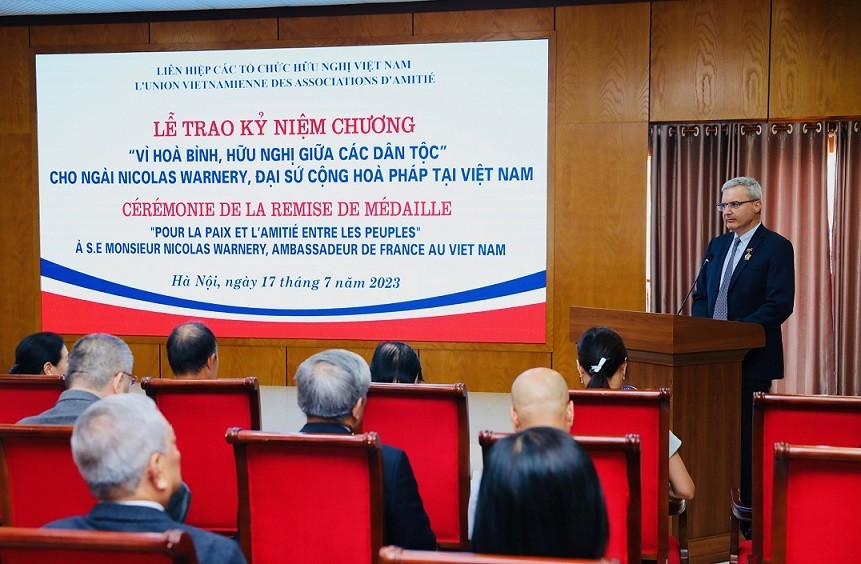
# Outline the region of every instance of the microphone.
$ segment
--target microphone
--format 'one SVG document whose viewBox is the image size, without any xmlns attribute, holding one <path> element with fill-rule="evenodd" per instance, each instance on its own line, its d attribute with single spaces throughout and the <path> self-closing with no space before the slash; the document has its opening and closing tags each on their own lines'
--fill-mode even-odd
<svg viewBox="0 0 861 564">
<path fill-rule="evenodd" d="M 709 252 L 704 258 L 703 262 L 694 280 L 694 282 L 684 299 L 681 305 L 678 310 L 676 315 L 680 315 L 687 301 L 695 288 L 697 280 L 702 273 L 707 264 L 711 261 L 714 257 L 713 253 Z"/>
</svg>

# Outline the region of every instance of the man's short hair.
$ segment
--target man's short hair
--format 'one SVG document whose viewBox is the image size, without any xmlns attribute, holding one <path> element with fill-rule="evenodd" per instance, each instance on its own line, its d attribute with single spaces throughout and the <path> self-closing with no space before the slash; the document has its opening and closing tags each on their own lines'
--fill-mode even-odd
<svg viewBox="0 0 861 564">
<path fill-rule="evenodd" d="M 131 373 L 133 365 L 133 355 L 127 344 L 116 336 L 99 333 L 93 333 L 85 336 L 76 342 L 69 354 L 68 365 L 66 376 L 67 388 L 77 387 L 93 390 L 102 390 L 108 385 L 113 377 L 119 372 Z"/>
<path fill-rule="evenodd" d="M 755 179 L 751 177 L 736 177 L 726 181 L 722 186 L 721 191 L 724 192 L 737 186 L 745 188 L 750 199 L 755 200 L 763 200 L 762 188 L 759 182 Z"/>
<path fill-rule="evenodd" d="M 299 366 L 295 376 L 298 405 L 305 415 L 328 419 L 341 419 L 349 415 L 359 399 L 367 396 L 370 383 L 370 371 L 367 362 L 358 354 L 342 349 L 331 349 L 312 355 Z"/>
<path fill-rule="evenodd" d="M 167 341 L 167 353 L 170 366 L 175 375 L 196 374 L 205 367 L 209 358 L 217 352 L 217 342 L 214 334 L 207 326 L 200 322 L 195 321 L 182 324 L 174 328 Z"/>
<path fill-rule="evenodd" d="M 151 455 L 156 452 L 167 453 L 167 442 L 166 421 L 152 400 L 143 394 L 116 394 L 93 403 L 76 421 L 71 441 L 74 460 L 92 494 L 100 500 L 109 500 L 134 493 L 138 488 Z"/>
</svg>

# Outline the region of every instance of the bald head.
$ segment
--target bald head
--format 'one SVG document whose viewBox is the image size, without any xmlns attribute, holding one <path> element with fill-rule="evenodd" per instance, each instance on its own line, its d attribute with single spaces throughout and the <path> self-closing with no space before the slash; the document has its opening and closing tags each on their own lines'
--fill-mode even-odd
<svg viewBox="0 0 861 564">
<path fill-rule="evenodd" d="M 524 372 L 517 377 L 512 386 L 511 394 L 512 402 L 511 415 L 512 423 L 516 431 L 532 427 L 541 426 L 554 427 L 568 432 L 573 424 L 573 404 L 570 400 L 566 381 L 559 373 L 548 368 L 534 368 Z"/>
</svg>

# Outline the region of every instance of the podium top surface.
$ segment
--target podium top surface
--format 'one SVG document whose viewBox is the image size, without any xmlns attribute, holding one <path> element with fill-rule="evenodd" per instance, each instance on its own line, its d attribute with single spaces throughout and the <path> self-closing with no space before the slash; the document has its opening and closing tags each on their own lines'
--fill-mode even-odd
<svg viewBox="0 0 861 564">
<path fill-rule="evenodd" d="M 597 326 L 608 327 L 619 333 L 629 350 L 668 354 L 682 354 L 745 350 L 765 346 L 764 329 L 756 324 L 677 315 L 583 307 L 573 306 L 570 311 L 570 338 L 574 343 L 586 329 Z"/>
</svg>

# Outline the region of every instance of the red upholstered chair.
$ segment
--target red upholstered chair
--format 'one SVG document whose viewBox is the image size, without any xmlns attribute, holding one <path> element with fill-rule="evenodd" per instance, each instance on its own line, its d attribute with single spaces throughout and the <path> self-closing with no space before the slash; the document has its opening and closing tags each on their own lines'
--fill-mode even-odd
<svg viewBox="0 0 861 564">
<path fill-rule="evenodd" d="M 254 564 L 302 562 L 342 564 L 375 562 L 382 543 L 383 525 L 382 454 L 378 434 L 349 435 L 279 434 L 229 429 L 227 439 L 235 451 L 239 491 L 239 535 L 241 547 L 247 559 Z"/>
<path fill-rule="evenodd" d="M 261 425 L 259 384 L 255 376 L 243 379 L 192 380 L 143 378 L 141 387 L 156 403 L 159 409 L 174 428 L 182 455 L 182 469 L 183 479 L 192 492 L 193 497 L 186 523 L 223 534 L 235 535 L 237 531 L 238 500 L 233 449 L 224 441 L 226 431 L 230 426 L 259 431 Z"/>
<path fill-rule="evenodd" d="M 814 446 L 795 446 L 779 443 L 775 445 L 774 462 L 774 515 L 772 523 L 772 561 L 789 564 L 819 562 L 847 562 L 858 561 L 861 550 L 861 504 L 858 499 L 861 488 L 861 448 L 849 448 Z"/>
<path fill-rule="evenodd" d="M 678 561 L 681 550 L 687 553 L 687 547 L 670 538 L 668 523 L 669 495 L 669 416 L 670 390 L 664 388 L 657 391 L 621 390 L 570 390 L 569 395 L 574 404 L 575 416 L 571 431 L 575 435 L 603 435 L 614 436 L 637 434 L 640 438 L 640 458 L 642 498 L 641 513 L 641 552 L 643 559 L 665 562 L 669 557 L 671 562 Z"/>
<path fill-rule="evenodd" d="M 772 558 L 772 518 L 774 462 L 774 444 L 781 442 L 803 445 L 825 445 L 841 447 L 858 447 L 861 441 L 861 397 L 783 395 L 756 393 L 753 400 L 752 475 L 752 522 L 753 540 L 739 543 L 736 521 L 731 532 L 731 562 L 746 562 L 749 554 L 752 561 L 766 561 Z M 738 505 L 738 492 L 733 492 L 733 516 L 744 513 Z"/>
<path fill-rule="evenodd" d="M 7 526 L 24 527 L 39 527 L 49 522 L 60 518 L 87 513 L 96 502 L 73 461 L 70 442 L 72 426 L 0 425 L 0 496 L 3 506 L 3 524 Z"/>
<path fill-rule="evenodd" d="M 408 550 L 393 546 L 382 547 L 379 553 L 379 564 L 530 564 L 587 564 L 618 562 L 614 560 L 572 559 L 563 558 L 541 557 L 506 556 L 497 555 L 479 554 L 468 552 L 440 552 Z"/>
<path fill-rule="evenodd" d="M 52 530 L 23 528 L 0 527 L 0 560 L 5 564 L 114 564 L 118 562 L 125 564 L 197 564 L 195 549 L 188 533 L 178 530 L 161 533 L 144 533 Z"/>
<path fill-rule="evenodd" d="M 65 380 L 63 376 L 26 375 L 1 375 L 0 380 L 0 424 L 13 424 L 25 417 L 38 414 L 52 407 L 65 389 Z"/>
<path fill-rule="evenodd" d="M 373 383 L 370 387 L 363 423 L 363 430 L 377 432 L 383 443 L 405 450 L 413 469 L 425 509 L 440 546 L 449 549 L 469 549 L 467 518 L 470 484 L 469 451 L 469 431 L 466 388 L 464 384 L 413 384 Z M 416 425 L 421 422 L 420 433 Z"/>
<path fill-rule="evenodd" d="M 603 489 L 608 516 L 610 535 L 605 557 L 616 559 L 621 562 L 636 563 L 641 562 L 640 533 L 641 504 L 640 483 L 640 450 L 639 437 L 634 434 L 623 437 L 574 436 L 589 454 L 594 464 Z M 486 462 L 490 447 L 498 440 L 508 434 L 489 431 L 480 431 L 479 438 L 484 461 Z"/>
</svg>

